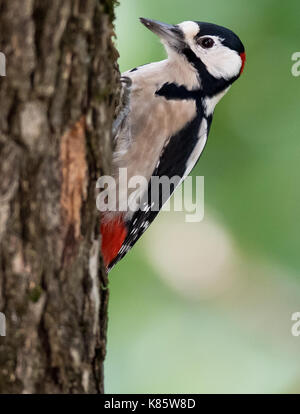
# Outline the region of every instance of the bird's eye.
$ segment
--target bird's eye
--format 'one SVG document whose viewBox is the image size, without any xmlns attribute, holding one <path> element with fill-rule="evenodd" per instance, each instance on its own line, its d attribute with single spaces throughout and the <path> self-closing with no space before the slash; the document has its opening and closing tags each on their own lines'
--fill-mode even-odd
<svg viewBox="0 0 300 414">
<path fill-rule="evenodd" d="M 202 47 L 207 49 L 213 47 L 213 46 L 215 43 L 213 39 L 209 37 L 203 37 L 205 38 L 200 38 L 198 41 L 198 42 Z"/>
</svg>

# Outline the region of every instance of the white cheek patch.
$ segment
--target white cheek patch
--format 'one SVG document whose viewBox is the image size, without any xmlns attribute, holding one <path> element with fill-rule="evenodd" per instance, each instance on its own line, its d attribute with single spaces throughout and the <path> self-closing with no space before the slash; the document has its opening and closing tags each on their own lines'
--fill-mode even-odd
<svg viewBox="0 0 300 414">
<path fill-rule="evenodd" d="M 223 45 L 217 45 L 215 49 L 213 49 L 206 51 L 198 51 L 198 55 L 205 65 L 209 73 L 216 78 L 220 79 L 221 78 L 228 80 L 238 75 L 240 71 L 241 67 L 241 58 L 237 52 Z"/>
<path fill-rule="evenodd" d="M 189 44 L 199 32 L 199 25 L 196 23 L 192 21 L 184 21 L 178 25 L 183 32 L 185 37 L 185 39 Z"/>
</svg>

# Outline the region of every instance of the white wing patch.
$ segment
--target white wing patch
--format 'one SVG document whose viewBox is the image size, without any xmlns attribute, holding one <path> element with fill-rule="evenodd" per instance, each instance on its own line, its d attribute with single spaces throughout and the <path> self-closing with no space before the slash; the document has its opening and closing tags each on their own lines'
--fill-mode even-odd
<svg viewBox="0 0 300 414">
<path fill-rule="evenodd" d="M 199 131 L 198 135 L 199 139 L 196 145 L 187 162 L 187 168 L 184 175 L 182 180 L 184 180 L 186 176 L 190 173 L 193 168 L 198 160 L 205 146 L 207 139 L 207 119 L 203 118 Z"/>
<path fill-rule="evenodd" d="M 178 186 L 182 183 L 189 174 L 197 162 L 205 146 L 207 139 L 207 120 L 204 118 L 202 122 L 200 127 L 198 137 L 199 135 L 199 140 L 189 158 L 186 165 L 186 170 L 183 176 L 180 181 L 179 180 Z"/>
</svg>

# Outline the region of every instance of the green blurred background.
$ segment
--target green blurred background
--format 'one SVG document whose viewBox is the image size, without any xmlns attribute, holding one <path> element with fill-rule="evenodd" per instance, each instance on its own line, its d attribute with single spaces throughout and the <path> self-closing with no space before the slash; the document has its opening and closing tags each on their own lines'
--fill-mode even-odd
<svg viewBox="0 0 300 414">
<path fill-rule="evenodd" d="M 299 163 L 300 157 L 299 131 L 300 77 L 291 76 L 292 54 L 300 50 L 300 1 L 282 2 L 278 0 L 230 1 L 212 0 L 208 2 L 192 0 L 121 0 L 117 12 L 116 29 L 121 71 L 149 62 L 164 59 L 165 53 L 157 38 L 138 22 L 140 16 L 176 23 L 186 20 L 210 21 L 231 28 L 241 37 L 246 49 L 247 61 L 244 73 L 217 107 L 207 147 L 193 174 L 205 176 L 205 219 L 200 223 L 185 223 L 184 213 L 162 213 L 134 248 L 110 274 L 110 313 L 106 367 L 106 393 L 269 393 L 300 392 L 300 338 L 291 335 L 291 314 L 300 310 L 300 219 Z"/>
</svg>

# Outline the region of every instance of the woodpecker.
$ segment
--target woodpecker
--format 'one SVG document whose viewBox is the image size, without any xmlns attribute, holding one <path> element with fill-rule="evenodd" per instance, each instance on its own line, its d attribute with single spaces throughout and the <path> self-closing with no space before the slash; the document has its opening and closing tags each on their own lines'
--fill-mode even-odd
<svg viewBox="0 0 300 414">
<path fill-rule="evenodd" d="M 185 21 L 177 25 L 173 25 L 140 17 L 140 22 L 159 37 L 167 52 L 167 59 L 138 67 L 124 73 L 121 79 L 124 85 L 125 104 L 114 124 L 115 148 L 113 156 L 113 169 L 117 186 L 118 203 L 121 204 L 128 195 L 116 174 L 120 168 L 126 168 L 128 181 L 132 176 L 142 176 L 146 178 L 147 185 L 141 188 L 136 208 L 123 211 L 104 212 L 101 220 L 102 252 L 105 265 L 108 271 L 125 255 L 141 236 L 158 214 L 160 208 L 168 200 L 161 193 L 159 197 L 159 209 L 153 211 L 148 197 L 151 193 L 151 177 L 176 176 L 180 178 L 172 187 L 169 196 L 191 171 L 198 160 L 205 146 L 211 125 L 215 106 L 239 77 L 243 71 L 246 59 L 244 47 L 238 36 L 230 30 L 216 24 L 194 21 Z"/>
</svg>

